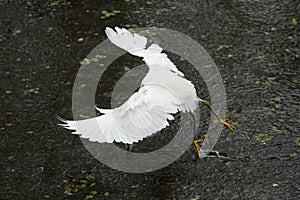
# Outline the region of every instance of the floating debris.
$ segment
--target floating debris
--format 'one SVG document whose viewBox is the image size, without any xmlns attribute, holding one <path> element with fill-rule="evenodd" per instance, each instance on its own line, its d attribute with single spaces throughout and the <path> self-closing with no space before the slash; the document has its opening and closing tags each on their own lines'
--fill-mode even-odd
<svg viewBox="0 0 300 200">
<path fill-rule="evenodd" d="M 283 134 L 283 131 L 278 129 L 278 127 L 274 126 L 271 127 L 273 132 L 276 132 L 281 134 L 282 132 Z"/>
<path fill-rule="evenodd" d="M 260 62 L 264 62 L 265 60 L 265 56 L 261 56 L 263 55 L 259 56 L 258 57 L 258 58 Z"/>
<path fill-rule="evenodd" d="M 124 71 L 129 71 L 131 69 L 127 66 L 124 66 Z"/>
<path fill-rule="evenodd" d="M 139 186 L 139 184 L 134 185 L 130 186 L 130 188 L 138 188 Z"/>
<path fill-rule="evenodd" d="M 15 36 L 21 33 L 22 31 L 20 29 L 16 29 L 14 30 L 12 35 Z"/>
<path fill-rule="evenodd" d="M 114 16 L 120 13 L 120 11 L 118 10 L 114 10 L 111 12 L 104 10 L 102 10 L 101 13 L 102 14 L 101 19 L 105 19 L 109 17 Z"/>
<path fill-rule="evenodd" d="M 288 154 L 291 156 L 289 157 L 296 157 L 297 155 L 296 151 L 295 153 Z"/>
<path fill-rule="evenodd" d="M 262 133 L 254 135 L 254 139 L 259 142 L 262 143 L 264 143 L 272 139 L 269 135 L 264 133 Z"/>
<path fill-rule="evenodd" d="M 224 45 L 220 44 L 216 50 L 219 51 L 223 49 L 224 48 L 229 48 L 229 45 Z"/>
<path fill-rule="evenodd" d="M 248 36 L 250 33 L 246 31 L 245 31 L 241 33 L 243 37 L 244 36 Z"/>
<path fill-rule="evenodd" d="M 300 137 L 296 138 L 294 141 L 298 147 L 299 145 L 300 147 Z"/>
<path fill-rule="evenodd" d="M 157 16 L 158 15 L 164 12 L 168 12 L 171 10 L 168 8 L 163 8 L 156 11 Z"/>
<path fill-rule="evenodd" d="M 140 7 L 139 10 L 133 11 L 134 14 L 139 14 L 143 12 L 144 10 L 144 8 L 142 7 Z"/>
<path fill-rule="evenodd" d="M 275 80 L 278 78 L 274 77 L 268 77 L 266 82 L 264 83 L 267 84 L 276 84 Z"/>
<path fill-rule="evenodd" d="M 136 3 L 136 0 L 125 0 L 126 3 Z"/>
<path fill-rule="evenodd" d="M 38 88 L 31 88 L 33 89 L 24 90 L 24 94 L 32 93 L 37 94 L 38 94 L 40 89 Z"/>
<path fill-rule="evenodd" d="M 192 200 L 199 200 L 200 199 L 200 195 L 196 194 L 193 198 L 190 199 Z"/>
</svg>

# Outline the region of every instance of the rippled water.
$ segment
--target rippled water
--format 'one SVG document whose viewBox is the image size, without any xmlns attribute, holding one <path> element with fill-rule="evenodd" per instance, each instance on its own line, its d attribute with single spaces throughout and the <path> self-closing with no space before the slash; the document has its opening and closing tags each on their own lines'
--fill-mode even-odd
<svg viewBox="0 0 300 200">
<path fill-rule="evenodd" d="M 299 172 L 299 145 L 300 141 L 299 108 L 299 68 L 299 42 L 300 4 L 294 0 L 274 1 L 248 1 L 244 0 L 226 1 L 164 1 L 159 3 L 151 0 L 146 2 L 130 0 L 126 1 L 17 1 L 1 0 L 0 27 L 1 100 L 0 127 L 0 199 L 88 199 L 176 199 L 295 199 L 299 198 L 299 185 L 297 184 Z M 92 157 L 82 144 L 79 138 L 56 125 L 55 113 L 68 119 L 72 117 L 71 108 L 72 85 L 81 62 L 93 48 L 106 38 L 103 31 L 106 26 L 144 27 L 149 26 L 169 28 L 187 34 L 204 46 L 218 66 L 226 87 L 228 103 L 228 115 L 238 128 L 236 135 L 232 135 L 225 129 L 214 149 L 228 156 L 224 159 L 218 158 L 207 158 L 194 161 L 195 151 L 193 145 L 178 161 L 163 169 L 145 174 L 132 174 L 115 171 L 105 166 Z M 110 107 L 110 96 L 115 82 L 124 72 L 124 66 L 132 67 L 142 63 L 139 59 L 126 55 L 117 60 L 104 76 L 105 81 L 101 82 L 97 91 L 96 103 L 105 107 Z M 171 127 L 144 142 L 134 146 L 133 151 L 144 152 L 158 148 L 169 141 L 178 127 L 176 123 L 172 123 Z M 208 92 L 203 80 L 189 65 L 183 65 L 176 55 L 170 55 L 177 65 L 196 86 L 201 97 L 208 98 Z M 206 133 L 209 112 L 202 110 L 199 135 Z"/>
</svg>

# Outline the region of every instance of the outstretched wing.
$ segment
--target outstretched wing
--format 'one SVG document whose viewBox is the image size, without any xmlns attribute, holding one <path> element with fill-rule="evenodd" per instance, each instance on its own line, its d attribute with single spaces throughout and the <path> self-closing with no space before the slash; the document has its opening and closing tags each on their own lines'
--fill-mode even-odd
<svg viewBox="0 0 300 200">
<path fill-rule="evenodd" d="M 109 40 L 117 46 L 127 51 L 131 54 L 136 56 L 143 57 L 141 53 L 142 52 L 145 50 L 147 42 L 147 38 L 146 38 L 135 33 L 134 34 L 130 33 L 127 29 L 123 28 L 122 29 L 117 27 L 115 29 L 116 31 L 108 27 L 105 30 L 105 32 Z"/>
<path fill-rule="evenodd" d="M 111 28 L 107 27 L 105 31 L 106 34 L 110 41 L 117 46 L 127 51 L 131 54 L 137 56 L 142 57 L 145 62 L 149 67 L 150 68 L 155 65 L 159 65 L 162 67 L 168 68 L 170 70 L 181 76 L 185 75 L 177 69 L 173 62 L 170 61 L 165 53 L 162 53 L 162 49 L 159 45 L 155 44 L 150 45 L 147 49 L 146 46 L 147 42 L 147 38 L 139 35 L 135 33 L 130 33 L 127 29 L 123 28 L 122 29 L 117 27 L 115 28 L 116 32 Z"/>
<path fill-rule="evenodd" d="M 83 138 L 87 138 L 91 141 L 104 142 L 110 143 L 114 141 L 131 144 L 153 134 L 169 125 L 167 120 L 174 120 L 172 113 L 178 112 L 176 104 L 178 104 L 177 99 L 169 92 L 159 86 L 145 86 L 135 93 L 121 106 L 117 108 L 104 110 L 100 109 L 105 114 L 98 117 L 76 121 L 72 121 L 60 119 L 65 124 L 59 124 L 67 129 L 72 130 L 74 134 L 78 134 Z"/>
</svg>

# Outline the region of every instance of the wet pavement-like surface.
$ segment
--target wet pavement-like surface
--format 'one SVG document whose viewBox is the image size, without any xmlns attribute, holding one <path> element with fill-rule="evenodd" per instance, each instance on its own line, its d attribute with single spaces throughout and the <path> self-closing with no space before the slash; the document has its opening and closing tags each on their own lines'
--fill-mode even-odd
<svg viewBox="0 0 300 200">
<path fill-rule="evenodd" d="M 246 0 L 226 1 L 141 1 L 137 0 L 111 1 L 68 1 L 64 0 L 50 1 L 42 1 L 0 0 L 1 11 L 0 16 L 0 100 L 1 104 L 0 121 L 0 199 L 194 199 L 300 199 L 299 177 L 300 117 L 300 79 L 299 75 L 300 53 L 299 44 L 300 2 L 291 0 L 279 1 L 250 1 Z M 72 87 L 81 62 L 93 48 L 105 39 L 104 30 L 106 26 L 117 26 L 130 28 L 141 27 L 161 27 L 175 30 L 190 36 L 205 48 L 218 66 L 226 88 L 228 104 L 228 115 L 238 130 L 234 136 L 225 128 L 214 149 L 224 154 L 226 158 L 213 157 L 195 160 L 195 151 L 192 144 L 187 152 L 171 165 L 157 171 L 143 174 L 133 174 L 116 171 L 102 164 L 88 152 L 78 137 L 57 126 L 56 114 L 65 118 L 72 118 Z M 124 72 L 125 66 L 133 67 L 143 62 L 127 55 L 117 60 L 105 75 L 102 87 L 97 89 L 96 104 L 109 108 L 113 85 Z M 175 122 L 165 130 L 144 142 L 135 145 L 132 151 L 141 152 L 157 149 L 169 142 L 178 128 Z M 189 68 L 185 68 L 176 56 L 171 55 L 175 63 L 196 86 L 201 97 L 209 98 L 204 81 Z M 202 111 L 198 137 L 204 134 L 209 122 L 207 109 Z"/>
</svg>

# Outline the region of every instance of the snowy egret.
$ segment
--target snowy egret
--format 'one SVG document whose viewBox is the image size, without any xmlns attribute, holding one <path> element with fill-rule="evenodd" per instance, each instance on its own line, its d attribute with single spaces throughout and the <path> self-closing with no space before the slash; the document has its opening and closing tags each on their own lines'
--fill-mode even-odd
<svg viewBox="0 0 300 200">
<path fill-rule="evenodd" d="M 210 109 L 221 123 L 228 127 L 230 131 L 234 132 L 234 127 L 226 121 L 220 119 L 208 101 L 203 100 L 196 95 L 196 91 L 194 86 L 190 81 L 185 78 L 183 73 L 177 69 L 173 62 L 171 62 L 165 53 L 162 53 L 162 48 L 156 44 L 152 44 L 146 48 L 147 38 L 134 33 L 133 34 L 126 29 L 116 27 L 115 30 L 107 27 L 105 32 L 109 40 L 115 45 L 125 50 L 131 54 L 142 58 L 149 68 L 148 72 L 142 81 L 139 90 L 132 95 L 126 102 L 119 107 L 112 109 L 104 109 L 96 108 L 102 115 L 89 119 L 74 121 L 66 120 L 59 118 L 64 123 L 60 125 L 67 129 L 72 130 L 74 134 L 78 134 L 83 138 L 87 138 L 91 141 L 103 143 L 121 142 L 127 144 L 138 142 L 169 125 L 167 120 L 174 120 L 173 114 L 180 112 L 195 112 L 198 102 L 204 103 Z M 204 140 L 193 140 L 199 157 L 200 155 L 200 148 L 198 143 Z"/>
</svg>

